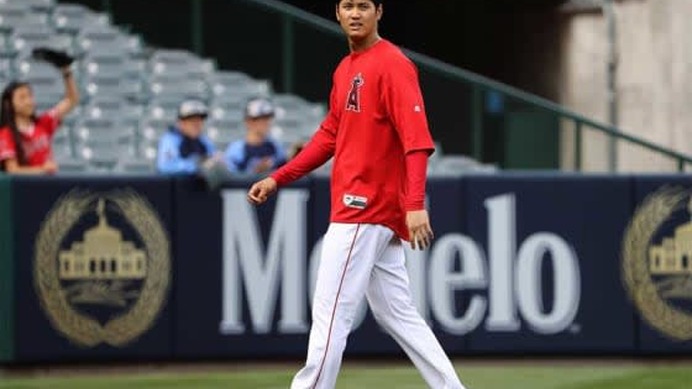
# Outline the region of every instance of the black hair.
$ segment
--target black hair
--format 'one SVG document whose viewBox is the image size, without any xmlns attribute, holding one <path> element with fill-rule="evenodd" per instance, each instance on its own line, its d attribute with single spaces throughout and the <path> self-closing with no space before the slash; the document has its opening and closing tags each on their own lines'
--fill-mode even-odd
<svg viewBox="0 0 692 389">
<path fill-rule="evenodd" d="M 22 87 L 29 87 L 29 83 L 18 81 L 12 81 L 4 89 L 0 98 L 0 128 L 8 127 L 12 134 L 15 145 L 17 158 L 19 165 L 26 165 L 27 161 L 26 154 L 21 141 L 21 136 L 16 123 L 15 112 L 13 105 L 13 97 L 16 90 Z"/>
<path fill-rule="evenodd" d="M 384 2 L 381 0 L 370 0 L 376 7 L 382 4 Z M 336 0 L 336 5 L 338 5 L 344 0 Z"/>
</svg>

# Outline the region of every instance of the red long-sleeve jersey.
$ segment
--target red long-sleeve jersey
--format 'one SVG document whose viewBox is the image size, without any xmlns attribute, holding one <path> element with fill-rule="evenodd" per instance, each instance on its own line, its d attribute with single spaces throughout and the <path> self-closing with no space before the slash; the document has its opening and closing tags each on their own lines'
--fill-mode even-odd
<svg viewBox="0 0 692 389">
<path fill-rule="evenodd" d="M 401 238 L 408 240 L 408 231 L 405 222 L 405 211 L 423 209 L 427 156 L 435 150 L 429 130 L 416 67 L 398 48 L 387 40 L 382 39 L 364 51 L 352 53 L 344 58 L 334 72 L 329 112 L 315 134 L 298 156 L 272 175 L 280 186 L 290 183 L 325 163 L 333 156 L 334 160 L 331 178 L 331 222 L 382 224 L 389 227 Z"/>
</svg>

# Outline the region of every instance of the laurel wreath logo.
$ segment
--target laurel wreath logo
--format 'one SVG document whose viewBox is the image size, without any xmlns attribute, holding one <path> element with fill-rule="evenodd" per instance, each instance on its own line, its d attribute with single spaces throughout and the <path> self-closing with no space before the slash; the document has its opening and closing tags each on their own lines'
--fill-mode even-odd
<svg viewBox="0 0 692 389">
<path fill-rule="evenodd" d="M 118 347 L 122 347 L 134 341 L 152 327 L 166 300 L 170 281 L 170 243 L 165 228 L 149 202 L 133 190 L 128 189 L 115 191 L 100 195 L 74 190 L 59 199 L 47 215 L 42 224 L 35 243 L 34 284 L 42 306 L 54 328 L 76 344 L 83 347 L 93 347 L 103 343 Z M 62 241 L 80 219 L 91 209 L 98 198 L 109 200 L 132 226 L 145 246 L 147 258 L 148 275 L 144 281 L 137 301 L 123 314 L 113 318 L 103 326 L 96 320 L 79 312 L 69 303 L 66 292 L 61 285 L 58 274 L 57 260 Z"/>
<path fill-rule="evenodd" d="M 682 208 L 685 200 L 689 197 L 689 193 L 684 189 L 679 187 L 663 187 L 647 197 L 637 209 L 626 230 L 623 241 L 622 260 L 622 272 L 623 282 L 630 297 L 646 322 L 672 339 L 679 341 L 684 341 L 692 339 L 692 315 L 668 303 L 658 295 L 656 286 L 649 272 L 648 249 L 656 232 L 663 223 L 670 218 L 672 214 Z"/>
</svg>

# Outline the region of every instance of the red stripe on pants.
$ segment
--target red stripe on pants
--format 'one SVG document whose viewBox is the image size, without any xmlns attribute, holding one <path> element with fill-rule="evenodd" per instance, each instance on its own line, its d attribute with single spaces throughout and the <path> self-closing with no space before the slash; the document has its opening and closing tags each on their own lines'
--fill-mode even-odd
<svg viewBox="0 0 692 389">
<path fill-rule="evenodd" d="M 360 224 L 358 224 L 351 244 L 348 253 L 346 262 L 344 266 L 342 274 L 337 292 L 331 316 L 327 340 L 324 353 L 316 379 L 314 384 L 311 388 L 316 388 L 318 383 L 327 357 L 335 315 L 338 302 L 341 291 L 347 270 L 349 264 L 351 259 L 351 255 L 359 232 Z"/>
</svg>

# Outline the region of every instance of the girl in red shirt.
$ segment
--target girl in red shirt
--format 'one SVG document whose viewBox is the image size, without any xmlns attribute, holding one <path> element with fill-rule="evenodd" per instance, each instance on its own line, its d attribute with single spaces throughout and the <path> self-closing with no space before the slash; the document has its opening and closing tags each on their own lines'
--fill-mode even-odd
<svg viewBox="0 0 692 389">
<path fill-rule="evenodd" d="M 25 174 L 54 174 L 58 168 L 52 156 L 52 138 L 62 118 L 78 104 L 79 98 L 78 90 L 69 66 L 60 68 L 65 84 L 65 97 L 47 112 L 36 116 L 35 109 L 35 102 L 32 90 L 28 83 L 13 81 L 4 90 L 0 99 L 0 168 L 8 173 Z"/>
</svg>

